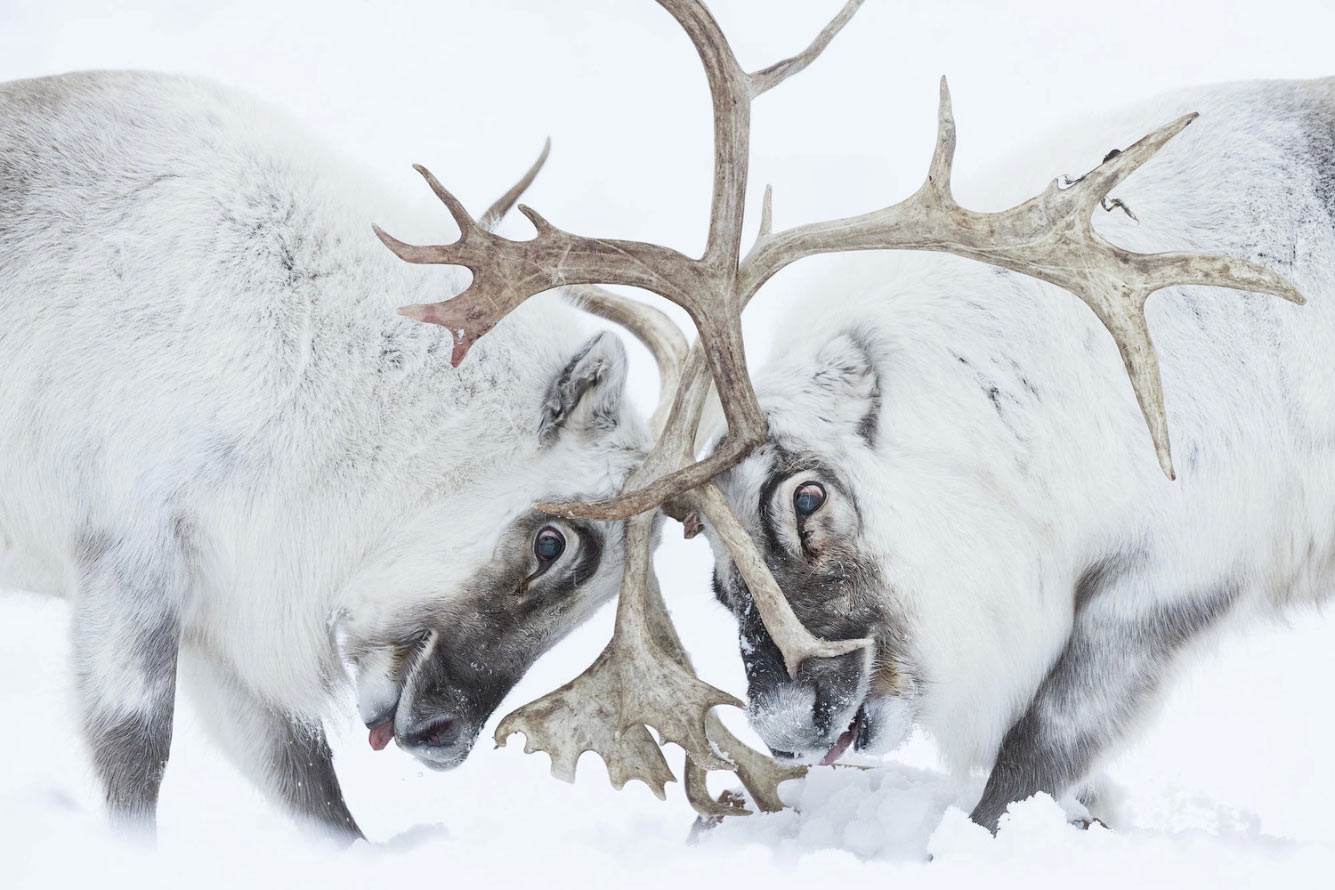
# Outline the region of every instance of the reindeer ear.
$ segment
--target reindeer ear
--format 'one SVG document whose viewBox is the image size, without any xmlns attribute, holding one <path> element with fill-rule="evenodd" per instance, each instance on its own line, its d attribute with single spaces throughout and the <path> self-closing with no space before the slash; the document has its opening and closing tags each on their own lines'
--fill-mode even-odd
<svg viewBox="0 0 1335 890">
<path fill-rule="evenodd" d="M 825 417 L 850 427 L 872 448 L 876 444 L 881 401 L 880 376 L 870 347 L 865 339 L 855 334 L 842 333 L 823 346 L 817 356 L 817 369 L 812 379 L 822 400 L 821 412 Z"/>
<path fill-rule="evenodd" d="M 602 332 L 590 339 L 570 360 L 549 386 L 543 405 L 538 434 L 540 442 L 548 444 L 571 431 L 584 434 L 614 429 L 619 421 L 627 374 L 627 356 L 623 345 L 617 337 L 609 332 Z"/>
</svg>

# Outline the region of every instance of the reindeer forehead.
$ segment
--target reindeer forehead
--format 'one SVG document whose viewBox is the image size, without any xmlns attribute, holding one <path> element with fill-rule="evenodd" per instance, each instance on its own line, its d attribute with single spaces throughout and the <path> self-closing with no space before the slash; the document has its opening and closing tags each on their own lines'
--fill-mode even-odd
<svg viewBox="0 0 1335 890">
<path fill-rule="evenodd" d="M 753 535 L 758 532 L 760 525 L 760 494 L 775 471 L 777 454 L 774 448 L 767 443 L 741 462 L 718 477 L 716 482 L 742 523 Z"/>
</svg>

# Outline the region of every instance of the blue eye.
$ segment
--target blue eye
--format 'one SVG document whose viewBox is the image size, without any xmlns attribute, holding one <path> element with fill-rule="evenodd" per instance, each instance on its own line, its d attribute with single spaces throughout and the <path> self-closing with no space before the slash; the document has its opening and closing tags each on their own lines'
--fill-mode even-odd
<svg viewBox="0 0 1335 890">
<path fill-rule="evenodd" d="M 806 518 L 817 512 L 826 500 L 826 492 L 820 484 L 813 482 L 808 482 L 800 486 L 794 493 L 794 508 L 799 517 Z"/>
<path fill-rule="evenodd" d="M 566 544 L 565 538 L 558 530 L 551 526 L 546 526 L 539 532 L 534 541 L 533 550 L 540 563 L 545 565 L 557 559 L 564 551 Z"/>
</svg>

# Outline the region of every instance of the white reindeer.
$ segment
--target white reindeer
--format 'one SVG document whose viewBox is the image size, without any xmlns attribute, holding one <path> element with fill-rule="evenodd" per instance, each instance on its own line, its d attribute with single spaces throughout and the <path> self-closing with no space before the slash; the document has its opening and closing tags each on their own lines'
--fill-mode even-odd
<svg viewBox="0 0 1335 890">
<path fill-rule="evenodd" d="M 211 731 L 241 768 L 296 815 L 351 837 L 360 833 L 341 796 L 320 722 L 345 678 L 344 658 L 356 665 L 359 710 L 377 750 L 394 738 L 427 765 L 446 769 L 464 759 L 484 720 L 536 657 L 616 590 L 622 558 L 622 523 L 552 519 L 533 510 L 534 503 L 614 494 L 647 447 L 646 428 L 622 408 L 625 356 L 615 337 L 580 335 L 574 309 L 548 301 L 513 315 L 458 369 L 450 367 L 450 333 L 395 314 L 401 304 L 443 299 L 458 289 L 455 277 L 402 263 L 377 242 L 369 222 L 410 219 L 378 205 L 378 189 L 265 106 L 207 83 L 152 74 L 89 73 L 0 84 L 0 582 L 70 599 L 74 663 L 84 731 L 113 816 L 120 823 L 151 824 L 170 741 L 178 664 L 187 663 Z"/>
<path fill-rule="evenodd" d="M 1078 173 L 1156 124 L 1193 110 L 1202 117 L 1116 190 L 1095 225 L 1113 244 L 1139 252 L 1195 250 L 1249 258 L 1286 276 L 1309 299 L 1305 309 L 1255 294 L 1189 287 L 1166 289 L 1148 305 L 1177 458 L 1175 483 L 1161 474 L 1114 344 L 1090 310 L 1053 286 L 1003 269 L 936 254 L 881 254 L 822 278 L 755 383 L 769 439 L 718 482 L 806 627 L 826 639 L 873 638 L 873 656 L 809 661 L 791 678 L 726 548 L 716 540 L 716 591 L 739 619 L 752 722 L 772 749 L 831 763 L 850 746 L 879 751 L 896 746 L 916 721 L 930 732 L 954 766 L 992 769 L 973 819 L 993 829 L 1009 803 L 1038 792 L 1075 793 L 1093 805 L 1099 755 L 1127 734 L 1195 644 L 1228 623 L 1327 598 L 1335 588 L 1335 79 L 1308 82 L 1257 82 L 1190 91 L 1155 101 L 1032 154 L 1040 179 L 1005 176 L 1027 187 L 1063 169 Z"/>
</svg>

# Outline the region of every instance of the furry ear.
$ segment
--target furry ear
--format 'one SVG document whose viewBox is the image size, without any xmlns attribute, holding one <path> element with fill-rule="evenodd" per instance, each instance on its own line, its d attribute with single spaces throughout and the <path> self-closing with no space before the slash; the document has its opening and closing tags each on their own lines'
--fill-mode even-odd
<svg viewBox="0 0 1335 890">
<path fill-rule="evenodd" d="M 544 399 L 538 433 L 540 443 L 549 444 L 569 432 L 586 434 L 614 429 L 618 423 L 625 389 L 628 361 L 624 346 L 616 336 L 609 332 L 602 332 L 590 339 L 553 380 Z"/>
<path fill-rule="evenodd" d="M 842 333 L 824 345 L 817 355 L 817 369 L 812 379 L 822 400 L 821 411 L 825 418 L 850 427 L 872 448 L 876 444 L 881 406 L 880 376 L 869 345 L 864 338 L 852 333 Z"/>
</svg>

